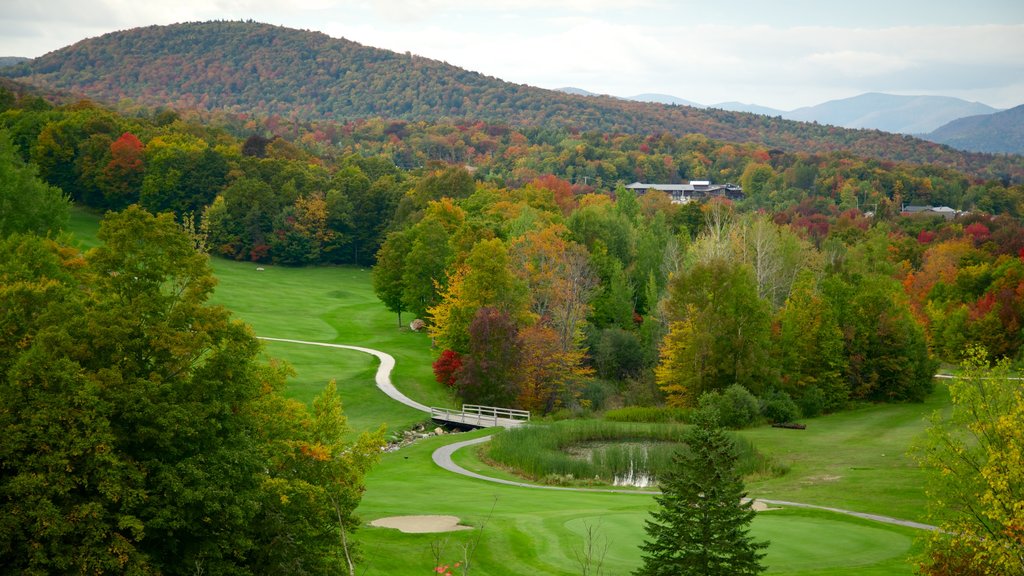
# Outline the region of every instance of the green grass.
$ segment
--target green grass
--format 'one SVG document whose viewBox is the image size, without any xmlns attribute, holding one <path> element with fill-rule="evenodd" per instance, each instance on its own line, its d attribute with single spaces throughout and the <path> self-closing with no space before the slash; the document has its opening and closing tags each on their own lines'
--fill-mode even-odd
<svg viewBox="0 0 1024 576">
<path fill-rule="evenodd" d="M 572 552 L 581 545 L 586 525 L 593 525 L 610 541 L 605 575 L 627 574 L 640 563 L 638 546 L 644 537 L 643 523 L 655 502 L 649 495 L 577 493 L 505 486 L 454 475 L 436 468 L 430 457 L 433 449 L 454 440 L 449 436 L 426 439 L 385 457 L 370 474 L 359 512 L 365 521 L 385 516 L 415 514 L 453 514 L 469 525 L 486 526 L 481 535 L 473 575 L 568 575 L 580 573 Z M 783 477 L 747 482 L 751 495 L 841 507 L 914 519 L 923 519 L 922 475 L 904 454 L 911 439 L 923 429 L 922 416 L 949 403 L 943 388 L 925 404 L 870 407 L 807 421 L 807 431 L 760 428 L 740 432 L 763 452 L 790 466 L 791 472 Z M 396 356 L 395 383 L 402 392 L 426 404 L 450 404 L 448 393 L 433 380 L 429 362 L 434 358 L 427 337 L 396 326 L 396 318 L 373 297 L 368 271 L 348 268 L 287 269 L 270 266 L 257 273 L 255 264 L 215 260 L 211 261 L 220 282 L 213 299 L 253 326 L 256 335 L 359 345 L 382 350 Z M 911 575 L 913 571 L 905 559 L 912 552 L 914 531 L 825 512 L 789 509 L 760 514 L 752 527 L 759 537 L 771 540 L 767 561 L 773 575 Z M 375 359 L 357 352 L 268 342 L 267 353 L 291 363 L 297 375 L 289 383 L 290 395 L 308 401 L 330 378 L 337 380 L 353 428 L 368 429 L 386 421 L 392 429 L 422 420 L 422 416 L 391 401 L 374 387 Z M 365 527 L 356 534 L 367 559 L 360 574 L 400 576 L 431 573 L 431 544 L 446 539 L 445 535 L 407 535 L 391 529 Z M 95 245 L 96 217 L 76 209 L 70 225 L 83 246 Z M 500 477 L 509 475 L 485 466 L 471 449 L 458 451 L 456 461 L 465 467 Z M 467 531 L 450 534 L 446 562 L 458 560 L 457 545 L 478 535 Z"/>
<path fill-rule="evenodd" d="M 97 236 L 99 225 L 100 215 L 93 211 L 84 207 L 72 205 L 70 212 L 67 231 L 74 235 L 74 239 L 78 246 L 85 250 L 99 245 L 100 242 Z"/>
<path fill-rule="evenodd" d="M 355 345 L 386 351 L 397 359 L 392 377 L 396 387 L 408 396 L 428 405 L 453 406 L 450 393 L 434 380 L 431 365 L 433 356 L 428 335 L 397 326 L 397 316 L 386 310 L 373 293 L 368 270 L 337 267 L 309 268 L 287 268 L 265 265 L 257 272 L 257 264 L 213 259 L 212 264 L 219 282 L 212 301 L 227 306 L 238 317 L 250 324 L 258 336 Z M 376 389 L 373 382 L 378 360 L 362 352 L 267 341 L 265 347 L 268 355 L 285 360 L 291 364 L 297 375 L 290 380 L 287 392 L 290 396 L 309 402 L 331 378 L 336 381 L 351 425 L 356 430 L 369 430 L 385 422 L 391 430 L 407 428 L 426 419 L 422 413 L 398 404 Z"/>
<path fill-rule="evenodd" d="M 483 526 L 473 574 L 491 575 L 520 574 L 568 575 L 580 573 L 572 552 L 582 545 L 587 524 L 592 526 L 610 542 L 605 565 L 608 576 L 629 573 L 640 564 L 638 547 L 644 538 L 643 524 L 655 502 L 647 495 L 580 493 L 504 486 L 444 473 L 433 464 L 429 455 L 451 438 L 427 438 L 386 457 L 367 477 L 368 488 L 359 511 L 365 521 L 387 516 L 415 514 L 452 514 L 470 526 Z M 770 574 L 802 576 L 841 574 L 911 575 L 913 571 L 905 559 L 912 547 L 915 531 L 820 511 L 788 509 L 761 513 L 754 522 L 753 531 L 758 538 L 772 541 L 766 560 Z M 417 535 L 366 526 L 357 534 L 366 558 L 366 574 L 400 576 L 429 573 L 432 567 L 431 544 L 449 540 L 445 563 L 460 560 L 459 545 L 477 537 L 477 532 Z M 415 490 L 410 490 L 410 479 L 414 479 Z"/>
<path fill-rule="evenodd" d="M 777 429 L 765 426 L 738 432 L 742 436 L 749 439 L 763 452 L 789 467 L 789 473 L 781 477 L 768 478 L 746 484 L 751 493 L 764 498 L 787 500 L 837 507 L 926 522 L 925 474 L 908 453 L 911 444 L 925 429 L 927 415 L 949 406 L 948 388 L 939 380 L 935 391 L 924 403 L 865 406 L 854 410 L 808 420 L 806 430 Z"/>
</svg>

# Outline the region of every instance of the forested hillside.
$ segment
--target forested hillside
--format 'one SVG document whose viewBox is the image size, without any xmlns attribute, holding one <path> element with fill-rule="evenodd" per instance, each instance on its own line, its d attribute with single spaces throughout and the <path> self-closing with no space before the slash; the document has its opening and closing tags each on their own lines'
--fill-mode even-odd
<svg viewBox="0 0 1024 576">
<path fill-rule="evenodd" d="M 955 120 L 937 129 L 926 136 L 930 140 L 965 150 L 995 153 L 1020 154 L 1024 153 L 1024 104 L 1011 109 L 992 114 L 972 116 Z"/>
<path fill-rule="evenodd" d="M 728 111 L 644 103 L 605 97 L 583 97 L 514 84 L 412 54 L 399 54 L 316 33 L 248 22 L 210 22 L 140 28 L 86 40 L 2 72 L 32 84 L 71 91 L 113 103 L 126 99 L 152 106 L 198 107 L 244 115 L 255 114 L 305 120 L 347 120 L 375 117 L 412 120 L 465 119 L 488 121 L 522 127 L 551 127 L 609 133 L 670 133 L 676 136 L 697 133 L 713 139 L 755 143 L 788 151 L 825 152 L 847 150 L 862 156 L 890 160 L 940 164 L 979 176 L 1018 180 L 1024 178 L 1024 160 L 960 152 L 923 140 L 868 130 L 851 130 Z"/>
<path fill-rule="evenodd" d="M 2 170 L 37 175 L 82 205 L 115 212 L 135 203 L 154 213 L 173 212 L 198 244 L 217 256 L 286 265 L 374 263 L 378 294 L 390 309 L 423 318 L 443 350 L 438 375 L 471 401 L 517 404 L 545 412 L 584 401 L 592 406 L 669 401 L 689 405 L 736 382 L 769 400 L 777 390 L 800 403 L 804 412 L 839 409 L 849 400 L 920 399 L 928 390 L 931 366 L 927 353 L 955 362 L 967 343 L 981 342 L 997 356 L 1020 357 L 1024 319 L 1024 185 L 978 182 L 949 169 L 868 160 L 845 154 L 790 154 L 752 145 L 727 144 L 698 136 L 616 136 L 555 130 L 522 130 L 486 124 L 386 123 L 380 119 L 335 126 L 333 135 L 292 123 L 293 138 L 235 135 L 225 128 L 186 121 L 167 109 L 126 116 L 85 101 L 54 108 L 34 96 L 0 92 L 0 131 L 8 149 Z M 677 178 L 681 176 L 736 179 L 748 194 L 739 204 L 671 204 L 663 193 L 635 196 L 617 182 L 633 178 Z M 900 205 L 906 202 L 946 202 L 975 212 L 952 221 L 900 217 Z M 680 371 L 699 349 L 708 371 Z M 9 202 L 22 197 L 24 189 L 0 186 Z M 395 165 L 396 156 L 415 161 L 409 166 Z M 612 176 L 580 177 L 594 169 Z"/>
</svg>

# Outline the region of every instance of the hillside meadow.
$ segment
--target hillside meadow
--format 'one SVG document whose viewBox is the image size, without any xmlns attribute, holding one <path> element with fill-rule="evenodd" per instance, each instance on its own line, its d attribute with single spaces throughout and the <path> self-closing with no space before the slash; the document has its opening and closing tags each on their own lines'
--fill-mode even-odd
<svg viewBox="0 0 1024 576">
<path fill-rule="evenodd" d="M 383 457 L 367 478 L 367 489 L 359 510 L 364 526 L 357 534 L 365 559 L 359 573 L 370 575 L 429 574 L 437 565 L 465 561 L 465 546 L 473 547 L 471 574 L 580 574 L 580 554 L 590 532 L 603 555 L 605 575 L 626 574 L 639 565 L 639 545 L 644 538 L 643 523 L 655 502 L 650 495 L 559 491 L 501 485 L 455 475 L 440 469 L 431 460 L 432 451 L 455 440 L 452 436 L 431 437 Z M 789 465 L 785 476 L 748 481 L 751 496 L 871 512 L 912 520 L 925 521 L 923 476 L 905 452 L 924 427 L 924 416 L 949 404 L 942 385 L 924 404 L 866 405 L 844 413 L 808 420 L 804 432 L 761 427 L 740 432 L 762 451 Z M 430 364 L 434 354 L 427 336 L 397 325 L 397 319 L 374 297 L 368 270 L 355 268 L 287 268 L 213 259 L 211 263 L 219 280 L 212 302 L 229 308 L 259 336 L 359 345 L 386 351 L 396 357 L 395 384 L 403 393 L 428 405 L 452 405 L 453 399 L 433 380 Z M 760 513 L 753 526 L 754 535 L 772 542 L 765 562 L 772 575 L 911 575 L 918 531 L 818 510 L 786 508 Z M 336 380 L 353 430 L 370 430 L 384 422 L 392 434 L 423 421 L 422 415 L 388 399 L 374 387 L 375 359 L 359 352 L 267 342 L 266 356 L 287 361 L 295 371 L 287 393 L 307 402 L 331 379 Z M 444 534 L 405 534 L 393 529 L 368 527 L 369 521 L 390 515 L 451 514 L 475 529 Z M 83 246 L 95 245 L 96 216 L 76 210 L 70 226 Z M 472 448 L 456 452 L 456 463 L 489 476 L 510 477 L 487 466 Z M 457 436 L 459 440 L 487 434 L 481 431 Z"/>
</svg>

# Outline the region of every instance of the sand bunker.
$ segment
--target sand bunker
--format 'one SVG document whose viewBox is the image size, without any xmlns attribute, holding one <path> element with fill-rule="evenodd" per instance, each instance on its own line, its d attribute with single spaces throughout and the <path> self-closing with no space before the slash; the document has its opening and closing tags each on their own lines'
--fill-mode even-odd
<svg viewBox="0 0 1024 576">
<path fill-rule="evenodd" d="M 462 530 L 471 530 L 473 527 L 460 525 L 458 517 L 443 515 L 411 515 L 380 518 L 369 522 L 371 526 L 397 529 L 405 533 L 425 533 L 446 532 Z"/>
<path fill-rule="evenodd" d="M 751 507 L 755 512 L 760 512 L 776 510 L 780 510 L 782 508 L 774 507 L 769 507 L 766 503 L 756 500 L 755 499 Z"/>
</svg>

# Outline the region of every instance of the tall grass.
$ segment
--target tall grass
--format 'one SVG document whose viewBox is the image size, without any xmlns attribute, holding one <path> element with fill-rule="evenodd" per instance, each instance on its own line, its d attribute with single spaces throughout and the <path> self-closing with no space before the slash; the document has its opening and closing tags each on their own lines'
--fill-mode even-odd
<svg viewBox="0 0 1024 576">
<path fill-rule="evenodd" d="M 687 427 L 680 424 L 659 424 L 625 423 L 591 420 L 570 420 L 539 426 L 529 426 L 506 431 L 496 436 L 489 444 L 487 455 L 489 459 L 535 481 L 552 484 L 612 484 L 624 478 L 640 479 L 640 485 L 670 469 L 672 458 L 676 451 L 685 447 L 680 441 Z M 784 473 L 784 468 L 758 452 L 751 442 L 741 438 L 735 438 L 740 456 L 739 469 L 743 475 L 772 476 Z"/>
<path fill-rule="evenodd" d="M 689 423 L 690 409 L 673 407 L 630 406 L 606 411 L 603 415 L 603 419 L 615 422 L 664 423 L 668 422 Z"/>
</svg>

